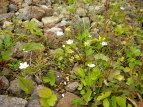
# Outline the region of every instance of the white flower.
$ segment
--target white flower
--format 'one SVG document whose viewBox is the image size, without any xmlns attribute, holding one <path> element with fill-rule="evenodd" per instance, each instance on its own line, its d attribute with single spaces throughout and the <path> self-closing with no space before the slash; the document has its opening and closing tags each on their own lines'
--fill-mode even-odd
<svg viewBox="0 0 143 107">
<path fill-rule="evenodd" d="M 64 81 L 64 85 L 67 85 L 66 81 Z"/>
<path fill-rule="evenodd" d="M 64 97 L 64 94 L 62 94 L 62 97 Z"/>
<path fill-rule="evenodd" d="M 21 49 L 25 52 L 29 52 L 24 50 L 26 49 Z"/>
<path fill-rule="evenodd" d="M 28 67 L 30 65 L 26 63 L 28 62 L 23 62 L 25 63 L 20 63 L 20 64 L 19 68 L 22 69 L 24 69 Z"/>
<path fill-rule="evenodd" d="M 120 7 L 121 10 L 125 10 L 125 8 L 124 7 Z"/>
<path fill-rule="evenodd" d="M 106 46 L 107 44 L 108 43 L 103 41 L 101 44 L 103 45 L 101 46 Z"/>
<path fill-rule="evenodd" d="M 70 40 L 66 41 L 67 44 L 73 44 L 73 40 L 68 39 Z"/>
<path fill-rule="evenodd" d="M 62 45 L 63 49 L 65 46 L 66 45 Z"/>
<path fill-rule="evenodd" d="M 60 31 L 57 31 L 56 34 L 57 36 L 61 36 L 65 34 L 64 33 Z"/>
<path fill-rule="evenodd" d="M 95 67 L 95 64 L 87 64 L 87 66 L 91 67 Z"/>
</svg>

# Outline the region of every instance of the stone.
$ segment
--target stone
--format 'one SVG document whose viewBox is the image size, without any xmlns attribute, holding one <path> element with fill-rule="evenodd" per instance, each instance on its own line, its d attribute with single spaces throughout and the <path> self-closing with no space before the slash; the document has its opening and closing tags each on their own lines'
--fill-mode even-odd
<svg viewBox="0 0 143 107">
<path fill-rule="evenodd" d="M 72 101 L 80 97 L 78 97 L 78 96 L 68 92 L 67 93 L 63 95 L 65 96 L 61 99 L 59 101 L 56 107 L 74 107 L 74 104 L 73 106 Z"/>
<path fill-rule="evenodd" d="M 14 26 L 12 22 L 8 21 L 4 21 L 2 28 L 7 30 L 12 31 L 14 28 Z"/>
<path fill-rule="evenodd" d="M 27 20 L 31 18 L 30 13 L 30 7 L 28 6 L 25 7 L 20 9 L 19 10 L 16 14 L 17 16 L 17 18 L 25 20 Z"/>
<path fill-rule="evenodd" d="M 4 14 L 0 14 L 0 21 L 5 20 L 8 18 L 12 18 L 10 17 L 14 16 L 14 13 L 6 13 Z"/>
<path fill-rule="evenodd" d="M 58 37 L 57 32 L 63 32 L 61 28 L 58 28 L 54 27 L 48 30 L 46 30 L 44 34 L 46 38 L 46 42 L 47 46 L 48 46 L 52 49 L 54 49 L 58 48 L 59 44 L 60 46 L 60 42 L 62 42 L 64 40 L 65 36 L 63 35 L 59 36 Z"/>
<path fill-rule="evenodd" d="M 27 6 L 19 10 L 19 13 L 17 17 L 21 19 L 26 20 L 33 18 L 36 18 L 37 20 L 41 20 L 42 16 L 43 18 L 45 14 L 45 11 L 42 9 L 36 6 Z"/>
<path fill-rule="evenodd" d="M 4 76 L 0 76 L 0 80 L 2 83 L 2 87 L 0 87 L 0 89 L 7 89 L 9 87 L 9 83 L 8 79 Z"/>
<path fill-rule="evenodd" d="M 8 7 L 7 7 L 9 3 L 8 1 L 2 0 L 4 1 L 0 1 L 0 14 L 2 14 L 7 13 Z"/>
<path fill-rule="evenodd" d="M 12 12 L 14 12 L 18 10 L 18 6 L 14 4 L 11 4 L 7 7 L 9 7 L 9 11 Z"/>
<path fill-rule="evenodd" d="M 80 7 L 78 9 L 77 7 L 76 13 L 77 15 L 82 16 L 86 16 L 87 12 L 86 10 Z"/>
<path fill-rule="evenodd" d="M 73 92 L 78 88 L 79 84 L 78 82 L 73 82 L 69 84 L 64 88 L 68 91 L 71 92 Z"/>
<path fill-rule="evenodd" d="M 35 27 L 42 28 L 44 27 L 43 23 L 36 19 L 37 18 L 32 18 L 31 21 L 32 22 L 38 23 L 37 24 Z"/>
<path fill-rule="evenodd" d="M 54 24 L 58 23 L 61 19 L 57 16 L 49 16 L 51 17 L 46 17 L 42 18 L 42 21 L 44 25 L 50 24 Z"/>
<path fill-rule="evenodd" d="M 53 8 L 49 7 L 45 5 L 40 5 L 39 7 L 45 11 L 45 15 L 46 17 L 51 16 L 52 16 L 54 12 Z"/>
<path fill-rule="evenodd" d="M 42 16 L 43 18 L 45 14 L 45 11 L 42 9 L 36 6 L 32 6 L 30 7 L 31 9 L 30 14 L 31 18 L 36 18 L 37 20 L 41 20 Z"/>
<path fill-rule="evenodd" d="M 10 87 L 9 85 L 8 91 L 9 91 L 16 95 L 19 95 L 21 92 L 22 91 L 19 85 L 19 80 L 18 79 L 14 79 L 16 80 L 12 80 L 10 83 Z"/>
<path fill-rule="evenodd" d="M 45 0 L 24 0 L 24 2 L 30 4 L 35 5 L 39 5 L 46 4 L 47 1 Z"/>
<path fill-rule="evenodd" d="M 23 3 L 23 0 L 11 0 L 11 2 L 15 4 L 22 3 Z"/>
<path fill-rule="evenodd" d="M 10 97 L 6 95 L 0 95 L 0 107 L 26 107 L 27 101 L 24 99 L 16 97 Z"/>
</svg>

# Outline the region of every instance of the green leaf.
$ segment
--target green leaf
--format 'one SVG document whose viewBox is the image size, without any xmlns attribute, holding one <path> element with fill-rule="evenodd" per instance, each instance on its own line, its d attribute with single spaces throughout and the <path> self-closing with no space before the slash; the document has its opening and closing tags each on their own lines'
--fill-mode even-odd
<svg viewBox="0 0 143 107">
<path fill-rule="evenodd" d="M 11 36 L 7 35 L 5 35 L 3 41 L 4 41 L 4 45 L 6 49 L 10 48 L 12 44 L 12 41 Z"/>
<path fill-rule="evenodd" d="M 19 78 L 18 81 L 19 79 L 19 84 L 21 89 L 27 93 L 25 94 L 31 94 L 32 93 L 34 88 L 32 82 L 30 80 L 23 78 Z"/>
<path fill-rule="evenodd" d="M 38 43 L 26 43 L 28 44 L 24 44 L 22 47 L 23 50 L 26 51 L 39 50 L 45 49 L 44 48 L 44 46 Z"/>
<path fill-rule="evenodd" d="M 10 50 L 6 50 L 8 51 L 4 51 L 1 55 L 2 55 L 2 59 L 4 60 L 8 60 L 12 59 L 11 54 L 12 56 L 12 51 Z"/>
<path fill-rule="evenodd" d="M 126 98 L 122 97 L 116 97 L 117 101 L 117 104 L 121 107 L 126 107 Z"/>
<path fill-rule="evenodd" d="M 126 67 L 122 70 L 124 70 L 124 72 L 131 72 L 131 69 L 128 67 Z"/>
<path fill-rule="evenodd" d="M 40 98 L 40 104 L 45 107 L 50 107 L 50 106 L 47 101 L 47 98 Z"/>
<path fill-rule="evenodd" d="M 109 57 L 101 53 L 99 53 L 95 55 L 94 58 L 97 59 L 101 59 L 107 61 L 109 60 Z"/>
<path fill-rule="evenodd" d="M 57 99 L 56 95 L 54 94 L 53 93 L 49 99 L 47 99 L 48 104 L 51 106 L 53 106 L 55 103 Z"/>
<path fill-rule="evenodd" d="M 110 104 L 107 98 L 103 100 L 103 106 L 106 107 L 110 107 Z"/>
<path fill-rule="evenodd" d="M 88 49 L 86 52 L 86 56 L 92 55 L 94 53 L 94 49 L 93 51 L 92 48 Z"/>
<path fill-rule="evenodd" d="M 111 103 L 112 107 L 117 107 L 116 101 L 116 97 L 114 96 L 112 96 L 111 99 Z"/>
<path fill-rule="evenodd" d="M 83 97 L 86 102 L 88 102 L 93 98 L 91 96 L 92 92 L 90 88 L 85 89 L 88 91 L 83 95 Z"/>
<path fill-rule="evenodd" d="M 135 60 L 135 58 L 128 58 L 128 60 L 126 61 L 130 62 L 134 62 Z"/>
<path fill-rule="evenodd" d="M 131 76 L 129 79 L 128 77 L 126 84 L 129 85 L 133 84 L 134 82 L 133 78 Z"/>
<path fill-rule="evenodd" d="M 111 92 L 112 91 L 108 91 L 108 92 L 101 93 L 97 98 L 98 101 L 102 100 L 110 96 Z"/>
<path fill-rule="evenodd" d="M 3 40 L 0 39 L 0 52 L 3 48 Z"/>
<path fill-rule="evenodd" d="M 55 76 L 54 71 L 50 70 L 49 73 L 49 77 L 43 77 L 43 81 L 45 82 L 49 82 L 52 87 L 54 85 L 56 80 Z"/>
<path fill-rule="evenodd" d="M 79 76 L 84 78 L 85 77 L 85 73 L 84 69 L 80 68 L 79 67 L 77 72 Z"/>
<path fill-rule="evenodd" d="M 127 107 L 132 107 L 131 103 L 130 105 L 129 103 Z"/>
<path fill-rule="evenodd" d="M 38 95 L 43 98 L 50 98 L 52 95 L 52 93 L 50 89 L 46 88 L 38 91 Z"/>
</svg>

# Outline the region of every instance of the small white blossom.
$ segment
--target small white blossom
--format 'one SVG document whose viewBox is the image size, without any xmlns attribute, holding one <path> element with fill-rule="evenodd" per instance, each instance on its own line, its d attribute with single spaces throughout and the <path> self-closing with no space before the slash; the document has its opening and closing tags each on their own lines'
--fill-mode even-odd
<svg viewBox="0 0 143 107">
<path fill-rule="evenodd" d="M 95 67 L 95 64 L 88 64 L 87 66 L 91 67 Z"/>
<path fill-rule="evenodd" d="M 60 31 L 57 31 L 56 34 L 57 36 L 61 36 L 65 34 L 64 33 Z"/>
<path fill-rule="evenodd" d="M 60 77 L 58 74 L 57 77 Z"/>
<path fill-rule="evenodd" d="M 25 52 L 29 52 L 24 50 L 26 49 L 21 49 Z"/>
<path fill-rule="evenodd" d="M 20 63 L 20 64 L 19 68 L 22 69 L 24 69 L 28 67 L 30 65 L 26 63 L 28 62 L 23 62 L 25 63 Z"/>
<path fill-rule="evenodd" d="M 64 97 L 64 94 L 62 94 L 62 97 Z"/>
<path fill-rule="evenodd" d="M 124 7 L 120 7 L 121 10 L 125 10 L 125 8 Z"/>
<path fill-rule="evenodd" d="M 64 81 L 64 85 L 67 85 L 66 81 Z"/>
<path fill-rule="evenodd" d="M 68 44 L 73 44 L 74 41 L 69 39 L 69 40 L 65 42 Z"/>
<path fill-rule="evenodd" d="M 103 41 L 101 44 L 103 45 L 101 46 L 106 46 L 107 44 L 108 43 Z"/>
<path fill-rule="evenodd" d="M 62 45 L 62 47 L 65 47 L 65 45 Z"/>
</svg>

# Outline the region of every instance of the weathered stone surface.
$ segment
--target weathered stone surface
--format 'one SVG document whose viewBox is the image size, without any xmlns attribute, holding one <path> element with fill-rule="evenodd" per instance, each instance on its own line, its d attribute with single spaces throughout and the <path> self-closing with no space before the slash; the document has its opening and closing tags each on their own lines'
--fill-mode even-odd
<svg viewBox="0 0 143 107">
<path fill-rule="evenodd" d="M 57 16 L 53 16 L 49 17 L 46 17 L 42 18 L 42 23 L 43 21 L 44 25 L 49 24 L 55 24 L 59 22 L 60 20 L 61 19 Z"/>
<path fill-rule="evenodd" d="M 76 13 L 77 15 L 82 16 L 86 16 L 87 12 L 88 11 L 80 7 L 78 9 L 77 7 Z"/>
<path fill-rule="evenodd" d="M 41 20 L 42 16 L 43 18 L 45 14 L 45 11 L 42 9 L 36 6 L 29 7 L 31 8 L 30 14 L 31 18 L 35 18 L 39 20 Z"/>
<path fill-rule="evenodd" d="M 2 14 L 7 13 L 8 7 L 7 7 L 9 3 L 10 2 L 4 1 L 0 1 L 0 14 Z"/>
<path fill-rule="evenodd" d="M 46 4 L 47 1 L 45 0 L 25 0 L 23 1 L 29 4 L 35 5 Z"/>
<path fill-rule="evenodd" d="M 45 5 L 40 5 L 39 7 L 45 11 L 45 15 L 46 17 L 51 16 L 52 16 L 54 12 L 53 8 L 49 7 Z"/>
<path fill-rule="evenodd" d="M 7 7 L 9 7 L 9 11 L 12 12 L 14 12 L 18 10 L 18 6 L 14 4 L 11 4 Z"/>
<path fill-rule="evenodd" d="M 0 89 L 7 89 L 9 87 L 9 83 L 8 79 L 4 76 L 0 76 L 0 80 L 2 83 L 2 87 L 0 87 Z"/>
<path fill-rule="evenodd" d="M 23 3 L 23 0 L 11 0 L 11 2 L 15 4 L 22 3 Z"/>
<path fill-rule="evenodd" d="M 8 88 L 8 92 L 9 91 L 16 95 L 19 95 L 22 90 L 21 89 L 19 85 L 19 83 L 18 79 L 16 79 L 10 82 L 10 87 Z"/>
<path fill-rule="evenodd" d="M 71 93 L 67 92 L 61 100 L 60 99 L 56 107 L 74 107 L 74 104 L 73 106 L 72 101 L 78 98 L 79 98 L 79 97 Z"/>
<path fill-rule="evenodd" d="M 8 18 L 9 18 L 15 15 L 13 14 L 15 13 L 3 13 L 5 14 L 0 14 L 0 21 L 5 20 Z"/>
<path fill-rule="evenodd" d="M 6 95 L 0 95 L 0 107 L 26 107 L 27 101 L 25 99 L 14 97 L 10 97 Z"/>
<path fill-rule="evenodd" d="M 67 91 L 72 92 L 73 92 L 78 88 L 79 84 L 78 82 L 73 82 L 69 84 L 65 87 Z"/>
</svg>

